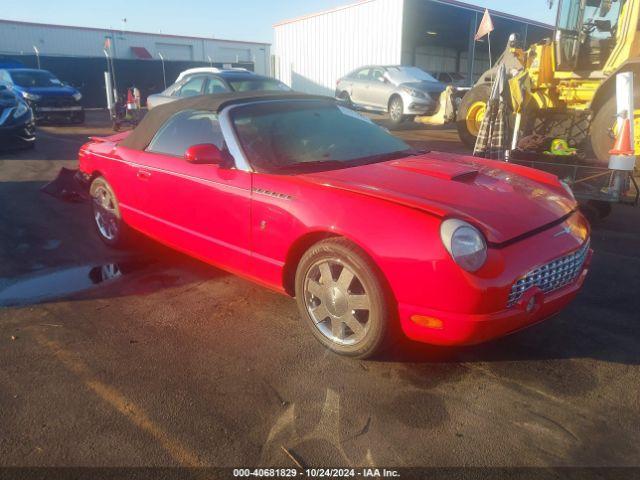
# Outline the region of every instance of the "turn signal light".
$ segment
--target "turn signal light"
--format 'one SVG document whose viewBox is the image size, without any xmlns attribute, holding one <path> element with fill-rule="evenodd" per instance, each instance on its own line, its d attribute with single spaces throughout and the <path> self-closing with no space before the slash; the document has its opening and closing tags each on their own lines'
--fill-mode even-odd
<svg viewBox="0 0 640 480">
<path fill-rule="evenodd" d="M 412 315 L 411 320 L 416 324 L 426 328 L 432 329 L 436 329 L 440 330 L 444 328 L 443 321 L 437 318 L 433 317 L 418 315 Z"/>
</svg>

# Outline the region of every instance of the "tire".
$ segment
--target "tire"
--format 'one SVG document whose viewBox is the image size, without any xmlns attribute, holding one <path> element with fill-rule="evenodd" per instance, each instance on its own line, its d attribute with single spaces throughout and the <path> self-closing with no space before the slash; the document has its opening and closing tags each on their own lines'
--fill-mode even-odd
<svg viewBox="0 0 640 480">
<path fill-rule="evenodd" d="M 457 129 L 462 143 L 469 148 L 474 148 L 477 137 L 477 129 L 470 128 L 472 122 L 479 128 L 478 120 L 482 117 L 483 110 L 476 111 L 483 102 L 486 111 L 486 105 L 491 93 L 491 85 L 483 84 L 475 87 L 464 96 L 459 107 L 456 120 Z"/>
<path fill-rule="evenodd" d="M 99 176 L 92 181 L 89 191 L 92 199 L 92 213 L 93 223 L 99 237 L 104 243 L 110 247 L 119 249 L 127 246 L 130 236 L 130 232 L 129 228 L 122 219 L 117 198 L 111 186 L 103 177 Z"/>
<path fill-rule="evenodd" d="M 351 100 L 349 93 L 345 91 L 344 91 L 339 94 L 337 98 L 341 101 L 342 101 L 345 106 L 349 108 L 354 108 L 353 103 Z"/>
<path fill-rule="evenodd" d="M 391 337 L 390 333 L 395 307 L 381 274 L 375 264 L 361 249 L 344 239 L 328 239 L 315 244 L 303 256 L 297 267 L 295 283 L 296 300 L 303 320 L 317 340 L 328 349 L 340 355 L 363 359 L 371 357 L 382 350 Z"/>
<path fill-rule="evenodd" d="M 388 109 L 389 117 L 391 122 L 394 126 L 398 126 L 406 120 L 406 116 L 404 114 L 404 105 L 401 97 L 396 95 L 391 98 L 389 102 Z"/>
</svg>

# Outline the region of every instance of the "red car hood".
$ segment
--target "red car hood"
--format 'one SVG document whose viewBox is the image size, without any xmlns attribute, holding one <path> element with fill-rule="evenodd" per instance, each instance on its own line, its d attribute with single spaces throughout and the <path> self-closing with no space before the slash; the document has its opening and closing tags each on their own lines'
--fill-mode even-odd
<svg viewBox="0 0 640 480">
<path fill-rule="evenodd" d="M 349 168 L 299 176 L 307 181 L 354 192 L 398 203 L 422 210 L 441 217 L 452 216 L 469 220 L 482 229 L 491 243 L 503 243 L 555 222 L 576 209 L 576 202 L 567 195 L 559 184 L 555 176 L 517 165 L 441 153 L 431 153 L 420 156 Z"/>
</svg>

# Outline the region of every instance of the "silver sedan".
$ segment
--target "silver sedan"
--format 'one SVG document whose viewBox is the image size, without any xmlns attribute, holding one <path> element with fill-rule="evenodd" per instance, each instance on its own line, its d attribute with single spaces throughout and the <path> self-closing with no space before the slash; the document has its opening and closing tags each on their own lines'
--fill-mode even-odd
<svg viewBox="0 0 640 480">
<path fill-rule="evenodd" d="M 399 124 L 418 115 L 432 115 L 438 108 L 440 95 L 447 86 L 417 67 L 407 66 L 366 66 L 358 69 L 337 81 L 336 97 L 341 100 L 363 110 L 387 113 L 394 124 Z"/>
</svg>

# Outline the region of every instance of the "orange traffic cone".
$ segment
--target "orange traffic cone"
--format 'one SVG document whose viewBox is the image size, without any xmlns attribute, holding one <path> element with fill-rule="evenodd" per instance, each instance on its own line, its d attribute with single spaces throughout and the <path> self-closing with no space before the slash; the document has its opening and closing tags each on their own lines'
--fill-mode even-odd
<svg viewBox="0 0 640 480">
<path fill-rule="evenodd" d="M 631 138 L 631 123 L 629 118 L 624 118 L 621 131 L 619 134 L 614 145 L 614 148 L 610 151 L 610 155 L 619 156 L 633 156 L 635 153 L 632 143 Z"/>
</svg>

